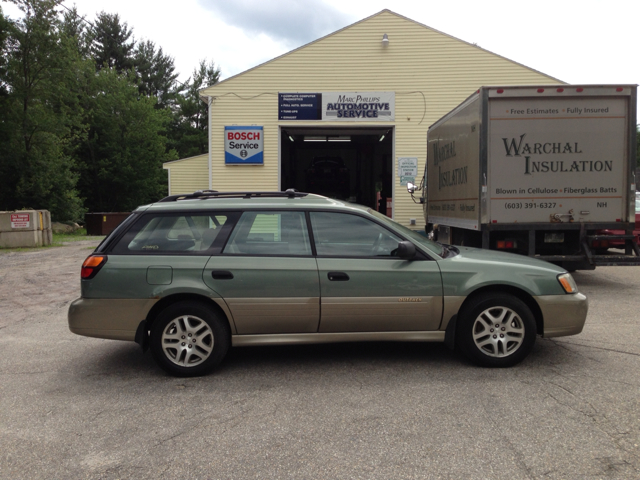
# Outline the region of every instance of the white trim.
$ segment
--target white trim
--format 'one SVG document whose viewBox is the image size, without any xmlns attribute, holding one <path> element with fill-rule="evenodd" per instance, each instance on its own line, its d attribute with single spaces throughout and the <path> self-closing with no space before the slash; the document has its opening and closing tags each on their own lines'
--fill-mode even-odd
<svg viewBox="0 0 640 480">
<path fill-rule="evenodd" d="M 277 183 L 277 187 L 278 191 L 283 191 L 284 189 L 282 185 L 282 174 L 281 170 L 282 162 L 282 152 L 281 148 L 282 144 L 282 125 L 278 125 L 278 148 L 277 161 L 278 163 L 277 168 L 278 176 Z"/>
<path fill-rule="evenodd" d="M 391 166 L 392 170 L 392 214 L 391 219 L 394 220 L 396 219 L 396 206 L 397 202 L 396 195 L 396 174 L 397 170 L 396 159 L 396 143 L 395 126 L 393 126 L 390 131 L 390 133 L 392 136 L 392 162 Z"/>
<path fill-rule="evenodd" d="M 168 194 L 169 196 L 172 195 L 171 190 L 171 169 L 169 168 L 167 168 L 168 174 Z"/>
<path fill-rule="evenodd" d="M 212 97 L 208 96 L 208 142 L 208 189 L 212 191 Z"/>
</svg>

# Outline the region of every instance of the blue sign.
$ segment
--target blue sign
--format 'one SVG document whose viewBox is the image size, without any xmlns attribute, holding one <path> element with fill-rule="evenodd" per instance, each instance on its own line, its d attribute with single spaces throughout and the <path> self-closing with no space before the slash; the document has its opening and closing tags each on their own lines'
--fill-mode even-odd
<svg viewBox="0 0 640 480">
<path fill-rule="evenodd" d="M 279 120 L 322 120 L 322 114 L 321 109 L 322 107 L 322 93 L 279 93 Z"/>
<path fill-rule="evenodd" d="M 225 126 L 225 164 L 264 164 L 263 145 L 263 126 Z"/>
</svg>

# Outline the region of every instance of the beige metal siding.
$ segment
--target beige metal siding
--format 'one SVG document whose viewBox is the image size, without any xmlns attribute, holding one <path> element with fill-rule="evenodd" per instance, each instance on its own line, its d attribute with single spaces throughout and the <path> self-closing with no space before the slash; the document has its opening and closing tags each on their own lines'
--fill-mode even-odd
<svg viewBox="0 0 640 480">
<path fill-rule="evenodd" d="M 169 194 L 172 195 L 188 193 L 209 188 L 208 181 L 209 170 L 208 167 L 208 155 L 206 154 L 170 162 L 164 163 L 163 168 L 169 170 Z"/>
<path fill-rule="evenodd" d="M 213 96 L 212 108 L 211 151 L 212 188 L 222 190 L 271 190 L 288 186 L 279 185 L 279 126 L 353 127 L 358 126 L 377 127 L 387 125 L 395 127 L 394 176 L 398 157 L 419 157 L 418 172 L 423 173 L 426 155 L 426 134 L 429 126 L 483 85 L 556 84 L 560 81 L 475 46 L 454 38 L 384 9 L 376 15 L 202 91 L 202 96 Z M 380 122 L 304 122 L 278 120 L 278 92 L 324 92 L 329 91 L 396 91 L 395 122 L 384 124 Z M 225 166 L 224 161 L 224 127 L 233 125 L 258 125 L 264 127 L 264 166 L 241 165 Z M 408 226 L 410 218 L 416 218 L 418 227 L 424 225 L 421 206 L 414 204 L 396 175 L 394 189 L 394 219 Z M 381 41 L 384 32 L 389 36 L 389 46 L 383 47 Z"/>
</svg>

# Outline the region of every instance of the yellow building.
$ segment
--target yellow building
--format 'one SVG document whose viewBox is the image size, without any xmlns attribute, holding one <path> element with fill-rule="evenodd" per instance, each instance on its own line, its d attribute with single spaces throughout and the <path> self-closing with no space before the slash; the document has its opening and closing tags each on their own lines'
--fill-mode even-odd
<svg viewBox="0 0 640 480">
<path fill-rule="evenodd" d="M 421 207 L 413 202 L 404 185 L 413 178 L 420 183 L 427 155 L 426 136 L 429 126 L 483 85 L 560 84 L 559 80 L 387 10 L 379 13 L 201 91 L 201 98 L 209 104 L 210 145 L 209 154 L 164 164 L 170 172 L 169 188 L 171 194 L 188 193 L 205 188 L 223 191 L 270 191 L 291 188 L 353 201 L 384 210 L 398 222 L 417 229 L 424 225 Z"/>
</svg>

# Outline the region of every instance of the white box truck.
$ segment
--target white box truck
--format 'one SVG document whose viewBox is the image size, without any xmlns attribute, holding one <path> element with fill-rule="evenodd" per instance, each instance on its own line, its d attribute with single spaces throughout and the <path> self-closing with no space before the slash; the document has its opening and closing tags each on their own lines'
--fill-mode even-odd
<svg viewBox="0 0 640 480">
<path fill-rule="evenodd" d="M 640 265 L 640 252 L 632 231 L 635 223 L 636 113 L 637 85 L 545 85 L 541 86 L 484 86 L 429 128 L 427 136 L 427 159 L 421 199 L 428 231 L 434 226 L 434 234 L 439 242 L 515 252 L 536 257 L 559 264 L 570 270 L 594 268 L 598 265 Z M 597 247 L 618 242 L 625 253 Z"/>
</svg>

